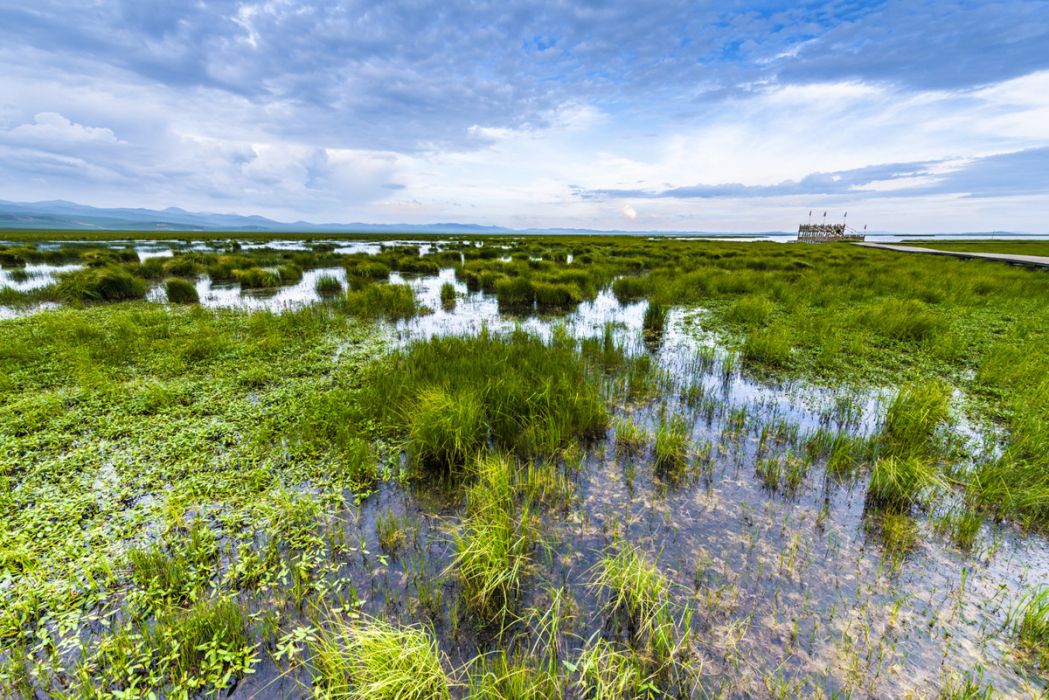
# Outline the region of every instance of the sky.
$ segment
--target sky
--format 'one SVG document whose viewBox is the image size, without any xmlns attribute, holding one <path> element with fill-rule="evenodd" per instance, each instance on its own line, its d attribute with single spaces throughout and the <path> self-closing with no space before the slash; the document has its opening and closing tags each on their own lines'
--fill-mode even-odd
<svg viewBox="0 0 1049 700">
<path fill-rule="evenodd" d="M 349 2 L 141 0 L 0 0 L 0 200 L 68 200 L 96 206 L 161 208 L 262 215 L 284 221 L 400 223 L 458 222 L 512 227 L 749 232 L 792 229 L 812 211 L 859 228 L 898 232 L 1049 231 L 1049 4 L 1048 0 L 852 2 L 523 2 L 518 0 Z"/>
</svg>

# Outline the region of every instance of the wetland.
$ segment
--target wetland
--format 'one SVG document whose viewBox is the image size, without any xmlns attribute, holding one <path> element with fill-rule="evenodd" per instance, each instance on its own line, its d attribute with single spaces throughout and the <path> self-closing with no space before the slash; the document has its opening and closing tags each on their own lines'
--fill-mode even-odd
<svg viewBox="0 0 1049 700">
<path fill-rule="evenodd" d="M 433 698 L 1044 697 L 1049 659 L 1049 273 L 992 262 L 906 254 L 850 246 L 598 236 L 307 236 L 231 234 L 63 234 L 0 232 L 0 695 L 16 697 L 268 697 Z"/>
</svg>

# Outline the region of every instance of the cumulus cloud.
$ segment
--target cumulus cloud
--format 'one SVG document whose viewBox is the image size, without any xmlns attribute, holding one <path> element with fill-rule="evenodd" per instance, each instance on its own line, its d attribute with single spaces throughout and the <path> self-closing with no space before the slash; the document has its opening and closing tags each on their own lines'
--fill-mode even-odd
<svg viewBox="0 0 1049 700">
<path fill-rule="evenodd" d="M 1041 0 L 839 3 L 692 3 L 681 0 L 611 4 L 392 0 L 388 2 L 298 0 L 183 2 L 37 0 L 32 4 L 0 3 L 0 183 L 8 197 L 85 199 L 88 203 L 193 206 L 319 219 L 452 219 L 525 226 L 542 225 L 704 227 L 691 202 L 726 202 L 701 214 L 732 225 L 769 226 L 738 219 L 728 203 L 833 197 L 880 203 L 918 197 L 1003 198 L 1010 190 L 1037 198 L 1045 191 L 1040 150 L 1049 146 L 1049 30 Z M 643 221 L 626 213 L 644 199 Z M 1031 222 L 1045 209 L 1028 207 Z"/>
<path fill-rule="evenodd" d="M 32 123 L 22 124 L 7 132 L 8 139 L 25 143 L 86 142 L 117 144 L 118 140 L 111 129 L 100 127 L 93 127 L 75 123 L 57 112 L 42 112 L 35 115 Z"/>
</svg>

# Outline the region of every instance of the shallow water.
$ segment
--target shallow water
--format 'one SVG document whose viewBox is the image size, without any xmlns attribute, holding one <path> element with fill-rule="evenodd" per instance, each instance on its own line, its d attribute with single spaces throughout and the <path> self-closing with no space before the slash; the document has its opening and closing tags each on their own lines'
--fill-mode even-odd
<svg viewBox="0 0 1049 700">
<path fill-rule="evenodd" d="M 520 607 L 543 606 L 543 585 L 568 586 L 578 606 L 569 644 L 574 650 L 605 625 L 588 573 L 618 537 L 641 547 L 677 585 L 674 603 L 697 610 L 691 626 L 707 692 L 732 697 L 848 692 L 858 697 L 896 697 L 911 692 L 933 695 L 947 673 L 983 667 L 984 680 L 1005 696 L 1036 696 L 1046 683 L 1014 660 L 1006 616 L 1026 588 L 1049 580 L 1049 541 L 1035 534 L 1020 535 L 1012 526 L 984 522 L 973 553 L 964 555 L 934 528 L 937 512 L 918 518 L 918 546 L 899 562 L 886 555 L 866 504 L 866 477 L 839 484 L 816 459 L 797 488 L 768 489 L 754 470 L 759 458 L 797 459 L 805 437 L 820 429 L 867 437 L 877 431 L 893 389 L 861 392 L 773 380 L 746 373 L 704 326 L 702 310 L 673 310 L 659 342 L 645 342 L 641 329 L 646 302 L 622 305 L 606 290 L 565 314 L 502 314 L 493 295 L 468 291 L 449 268 L 434 276 L 391 275 L 391 283 L 407 282 L 430 313 L 386 325 L 393 346 L 442 335 L 525 329 L 549 339 L 556 324 L 563 324 L 575 338 L 598 337 L 608 328 L 630 356 L 650 355 L 665 374 L 658 395 L 646 401 L 613 405 L 614 418 L 629 418 L 652 435 L 663 411 L 685 418 L 693 445 L 694 475 L 680 484 L 663 482 L 653 473 L 651 445 L 637 455 L 618 454 L 612 431 L 586 449 L 577 468 L 562 465 L 575 490 L 570 506 L 542 514 L 542 532 L 549 553 L 536 554 L 536 573 Z M 407 487 L 390 481 L 344 516 L 345 541 L 359 543 L 339 563 L 338 586 L 351 586 L 365 612 L 408 624 L 429 618 L 449 659 L 458 664 L 494 647 L 486 631 L 456 625 L 454 577 L 444 575 L 454 555 L 450 534 L 462 520 L 461 496 L 428 483 Z M 299 283 L 274 290 L 241 292 L 238 285 L 212 285 L 205 276 L 195 282 L 203 306 L 280 311 L 318 302 L 316 279 L 326 274 L 347 282 L 343 268 L 307 270 Z M 233 694 L 237 697 L 302 695 L 301 678 L 283 677 L 265 657 L 255 674 L 241 682 Z M 408 520 L 409 544 L 396 556 L 380 557 L 376 519 L 391 512 Z M 960 416 L 956 428 L 976 461 L 994 453 L 995 440 Z M 442 308 L 439 288 L 450 281 L 459 294 L 454 309 Z M 424 611 L 418 608 L 421 593 L 442 598 Z M 362 243 L 344 252 L 375 252 L 378 244 Z M 163 303 L 163 288 L 155 285 L 148 298 Z M 165 250 L 150 245 L 147 255 L 163 255 Z"/>
<path fill-rule="evenodd" d="M 618 455 L 612 433 L 586 451 L 580 470 L 568 470 L 575 492 L 572 508 L 542 518 L 549 555 L 538 556 L 537 574 L 520 607 L 543 606 L 540 583 L 568 586 L 576 598 L 577 614 L 571 645 L 577 648 L 604 625 L 588 572 L 618 537 L 642 547 L 677 585 L 676 603 L 696 609 L 693 628 L 707 692 L 732 697 L 769 695 L 774 687 L 796 696 L 841 691 L 860 696 L 887 697 L 939 688 L 946 674 L 982 666 L 985 680 L 1006 696 L 1033 696 L 1045 683 L 1015 665 L 1005 617 L 1027 587 L 1049 578 L 1049 542 L 1036 535 L 1021 536 L 1010 526 L 984 523 L 972 554 L 963 554 L 935 531 L 933 515 L 918 518 L 918 547 L 899 561 L 886 555 L 865 502 L 866 478 L 839 484 L 817 459 L 796 491 L 783 484 L 771 492 L 754 472 L 758 457 L 788 460 L 799 454 L 805 436 L 822 429 L 866 436 L 877 431 L 891 391 L 854 392 L 761 379 L 741 371 L 725 351 L 704 351 L 718 343 L 702 329 L 702 312 L 673 312 L 659 346 L 641 341 L 644 303 L 620 305 L 608 291 L 563 315 L 502 315 L 493 296 L 468 292 L 449 269 L 430 277 L 391 276 L 391 282 L 408 282 L 432 313 L 390 325 L 395 345 L 440 335 L 526 329 L 548 338 L 555 324 L 565 324 L 574 337 L 599 337 L 608 323 L 629 354 L 650 353 L 668 373 L 661 396 L 640 404 L 615 406 L 616 417 L 628 417 L 653 434 L 662 409 L 686 417 L 697 456 L 697 475 L 682 484 L 665 483 L 653 474 L 651 448 L 636 456 Z M 457 496 L 387 484 L 353 512 L 347 538 L 372 553 L 346 563 L 339 575 L 352 582 L 366 612 L 409 624 L 421 618 L 415 602 L 446 570 L 454 557 L 449 537 L 463 513 Z M 444 649 L 457 664 L 493 647 L 483 631 L 455 629 L 451 615 L 456 587 L 446 579 L 438 587 L 443 603 L 428 615 Z M 380 551 L 374 522 L 389 511 L 409 520 L 413 543 L 384 567 L 374 553 Z M 453 311 L 441 307 L 438 290 L 451 281 L 460 295 Z M 272 667 L 240 687 L 247 696 L 276 677 Z M 686 404 L 681 391 L 701 385 L 708 409 Z M 984 442 L 977 427 L 960 424 L 974 450 Z M 797 438 L 761 440 L 763 429 L 785 432 Z M 273 685 L 295 695 L 295 683 L 287 678 Z"/>
<path fill-rule="evenodd" d="M 76 264 L 55 265 L 45 264 L 28 264 L 21 268 L 0 268 L 0 288 L 9 287 L 22 292 L 45 287 L 55 283 L 59 274 L 81 269 L 84 265 Z"/>
</svg>

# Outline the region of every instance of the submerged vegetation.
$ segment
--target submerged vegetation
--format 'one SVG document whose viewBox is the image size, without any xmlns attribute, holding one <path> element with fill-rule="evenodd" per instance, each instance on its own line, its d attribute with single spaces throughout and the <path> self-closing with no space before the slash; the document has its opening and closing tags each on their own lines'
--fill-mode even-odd
<svg viewBox="0 0 1049 700">
<path fill-rule="evenodd" d="M 190 234 L 159 251 L 140 242 L 25 240 L 0 245 L 1 304 L 0 361 L 0 696 L 134 697 L 293 696 L 372 698 L 663 698 L 916 695 L 923 697 L 1038 696 L 1049 664 L 1049 598 L 1043 585 L 1049 564 L 1049 380 L 1046 373 L 1049 277 L 1037 270 L 860 248 L 571 236 L 340 240 L 304 237 L 294 246 L 276 246 L 263 237 Z"/>
</svg>

